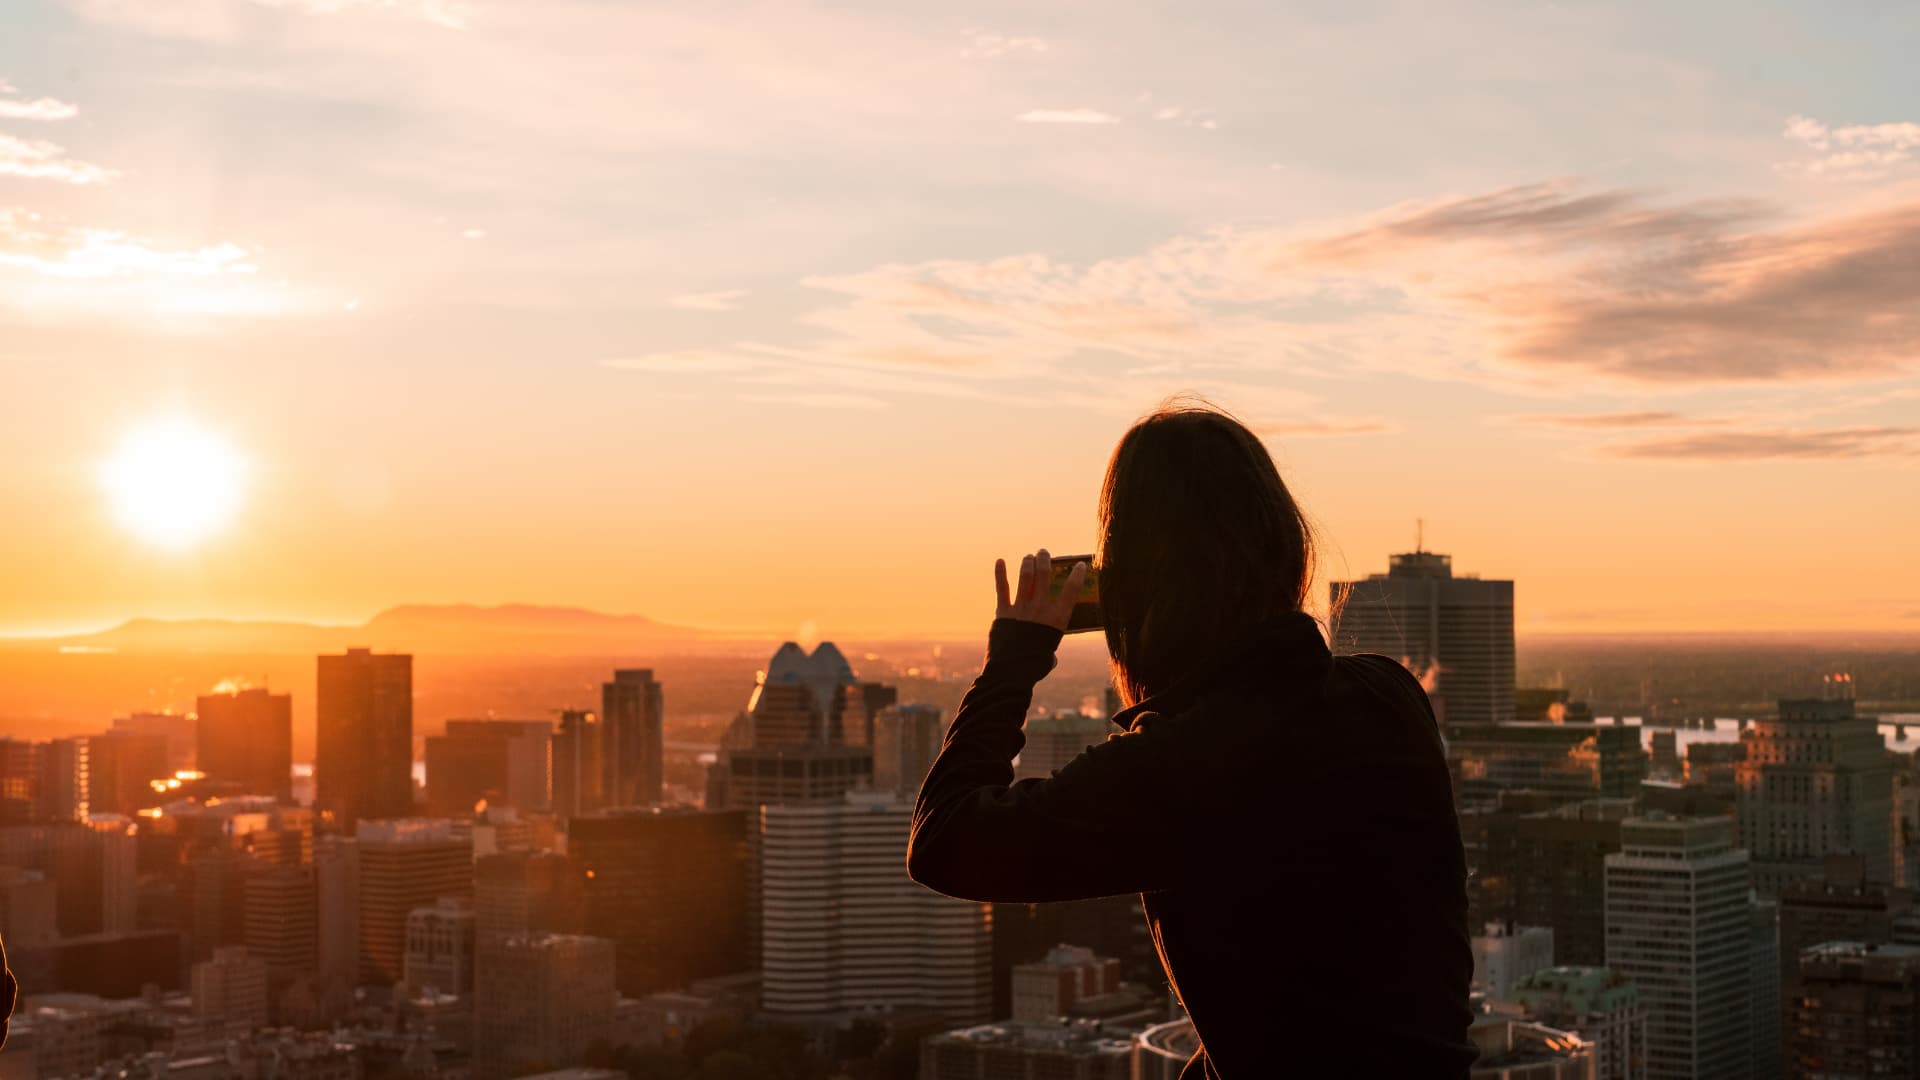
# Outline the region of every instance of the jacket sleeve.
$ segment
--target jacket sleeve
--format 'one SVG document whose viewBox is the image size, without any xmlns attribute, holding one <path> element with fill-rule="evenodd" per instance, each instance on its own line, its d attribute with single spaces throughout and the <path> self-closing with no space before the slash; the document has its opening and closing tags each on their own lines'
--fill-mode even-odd
<svg viewBox="0 0 1920 1080">
<path fill-rule="evenodd" d="M 986 662 L 957 709 L 941 751 L 922 784 L 912 820 L 907 868 L 911 879 L 943 894 L 977 901 L 1038 903 L 1166 889 L 1178 879 L 1180 852 L 1170 817 L 1178 759 L 1170 737 L 1142 730 L 1115 735 L 1083 752 L 1048 779 L 1014 780 L 1012 760 L 1024 746 L 1023 725 L 1034 685 L 1054 668 L 1061 631 L 1041 624 L 1001 617 L 991 624 Z"/>
</svg>

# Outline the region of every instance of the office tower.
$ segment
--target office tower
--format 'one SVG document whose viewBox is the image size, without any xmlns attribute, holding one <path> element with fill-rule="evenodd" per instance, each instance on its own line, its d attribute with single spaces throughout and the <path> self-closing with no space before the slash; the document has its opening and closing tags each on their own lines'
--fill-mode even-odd
<svg viewBox="0 0 1920 1080">
<path fill-rule="evenodd" d="M 865 702 L 875 693 L 871 684 L 860 684 L 843 656 L 831 642 L 821 643 L 810 656 L 791 641 L 779 647 L 751 694 L 746 710 L 736 722 L 723 749 L 726 759 L 726 805 L 743 808 L 810 801 L 837 801 L 846 791 L 871 786 L 874 773 L 873 747 L 848 744 L 845 736 L 849 727 L 863 727 Z"/>
<path fill-rule="evenodd" d="M 39 748 L 28 740 L 0 736 L 0 827 L 29 825 L 38 821 L 38 768 Z"/>
<path fill-rule="evenodd" d="M 1040 960 L 1015 966 L 1012 971 L 1012 1019 L 1017 1022 L 1047 1023 L 1069 1015 L 1078 1003 L 1119 993 L 1122 983 L 1119 959 L 1097 956 L 1090 948 L 1062 944 L 1056 947 Z"/>
<path fill-rule="evenodd" d="M 552 737 L 553 812 L 563 817 L 573 817 L 593 812 L 605 805 L 602 796 L 603 767 L 600 751 L 601 727 L 594 713 L 583 710 L 563 710 L 558 729 Z"/>
<path fill-rule="evenodd" d="M 1074 712 L 1062 712 L 1047 716 L 1030 718 L 1025 725 L 1026 741 L 1015 763 L 1016 779 L 1048 778 L 1091 746 L 1105 741 L 1109 734 L 1117 731 L 1108 718 Z"/>
<path fill-rule="evenodd" d="M 845 740 L 849 745 L 875 746 L 877 717 L 886 709 L 898 705 L 898 689 L 878 682 L 862 682 L 859 686 L 859 699 L 860 709 L 857 715 L 844 723 Z"/>
<path fill-rule="evenodd" d="M 1723 818 L 1674 818 L 1663 815 L 1629 819 L 1622 824 L 1622 851 L 1606 856 L 1607 966 L 1636 981 L 1649 1012 L 1647 1068 L 1648 1079 L 1745 1077 L 1750 1066 L 1751 1016 L 1748 890 L 1750 881 L 1749 853 L 1733 848 L 1731 822 Z"/>
<path fill-rule="evenodd" d="M 194 965 L 191 972 L 191 991 L 196 1018 L 203 1021 L 240 1026 L 249 1031 L 267 1025 L 270 1017 L 268 990 L 268 966 L 264 960 L 250 956 L 245 946 L 219 947 L 210 959 Z"/>
<path fill-rule="evenodd" d="M 545 933 L 584 933 L 587 917 L 583 875 L 568 856 L 550 852 L 517 852 L 479 857 L 475 862 L 474 902 L 476 938 L 482 944 L 515 936 Z"/>
<path fill-rule="evenodd" d="M 603 938 L 540 933 L 510 938 L 499 944 L 479 976 L 475 991 L 475 1076 L 483 1080 L 526 1075 L 533 1068 L 578 1061 L 589 1046 L 609 1041 L 616 995 L 614 945 Z"/>
<path fill-rule="evenodd" d="M 221 948 L 241 944 L 244 939 L 246 882 L 256 863 L 236 847 L 208 847 L 191 852 L 177 871 L 176 919 L 183 938 L 186 960 L 193 963 L 208 960 Z"/>
<path fill-rule="evenodd" d="M 165 737 L 158 734 L 119 731 L 88 737 L 90 813 L 130 815 L 159 801 L 153 783 L 171 778 Z"/>
<path fill-rule="evenodd" d="M 37 784 L 36 788 L 37 820 L 44 822 L 84 822 L 90 813 L 90 764 L 88 740 L 85 736 L 49 740 L 39 745 L 36 758 Z"/>
<path fill-rule="evenodd" d="M 1483 933 L 1475 936 L 1471 945 L 1474 963 L 1473 985 L 1494 1000 L 1509 1000 L 1514 985 L 1531 974 L 1554 966 L 1554 930 L 1550 927 L 1494 923 L 1486 926 Z"/>
<path fill-rule="evenodd" d="M 914 883 L 903 873 L 912 803 L 885 793 L 850 793 L 842 803 L 768 806 L 763 809 L 763 1011 L 791 1019 L 826 1019 L 862 1012 L 915 1011 L 933 1015 L 948 1023 L 974 1023 L 986 1019 L 990 1009 L 991 945 L 988 909 L 983 905 L 943 897 Z"/>
<path fill-rule="evenodd" d="M 198 770 L 213 779 L 237 781 L 247 793 L 273 796 L 283 801 L 292 801 L 292 719 L 290 694 L 273 694 L 262 688 L 247 688 L 198 696 L 196 705 Z"/>
<path fill-rule="evenodd" d="M 1594 1045 L 1596 1053 L 1596 1080 L 1641 1080 L 1645 1075 L 1645 1045 L 1647 1037 L 1647 1011 L 1633 980 L 1607 967 L 1557 966 L 1538 971 L 1517 982 L 1512 990 L 1512 1000 L 1525 1008 L 1527 1018 L 1557 1029 L 1575 1032 Z"/>
<path fill-rule="evenodd" d="M 58 939 L 57 916 L 58 888 L 44 873 L 15 866 L 0 865 L 0 940 L 16 950 L 50 944 Z"/>
<path fill-rule="evenodd" d="M 448 720 L 443 734 L 425 739 L 426 796 L 429 814 L 446 817 L 474 814 L 484 807 L 508 807 L 528 812 L 545 812 L 551 803 L 551 762 L 552 726 L 548 721 Z"/>
<path fill-rule="evenodd" d="M 1749 950 L 1748 989 L 1750 1025 L 1748 1076 L 1755 1080 L 1779 1080 L 1783 1064 L 1782 1021 L 1782 982 L 1778 967 L 1780 951 L 1778 907 L 1775 901 L 1751 898 L 1748 905 Z"/>
<path fill-rule="evenodd" d="M 315 807 L 336 829 L 350 833 L 360 819 L 408 818 L 413 813 L 412 760 L 412 656 L 403 654 L 374 654 L 366 649 L 350 649 L 343 655 L 318 657 Z"/>
<path fill-rule="evenodd" d="M 1048 1080 L 1127 1080 L 1136 1075 L 1131 1064 L 1135 1051 L 1126 1034 L 1095 1021 L 1079 1021 L 1063 1025 L 1013 1024 L 987 1024 L 938 1033 L 921 1041 L 919 1077 L 923 1080 L 976 1080 L 1005 1077 L 1015 1080 L 1044 1077 Z"/>
<path fill-rule="evenodd" d="M 1620 849 L 1621 823 L 1635 812 L 1632 799 L 1592 799 L 1541 810 L 1528 808 L 1538 803 L 1511 796 L 1495 809 L 1463 817 L 1463 831 L 1478 825 L 1480 841 L 1472 866 L 1477 923 L 1495 921 L 1553 928 L 1555 961 L 1583 965 L 1599 965 L 1605 962 L 1605 856 Z"/>
<path fill-rule="evenodd" d="M 475 957 L 476 916 L 472 902 L 463 898 L 442 898 L 432 905 L 415 908 L 407 918 L 403 983 L 406 993 L 415 994 L 431 991 L 463 997 L 470 995 L 473 988 Z"/>
<path fill-rule="evenodd" d="M 279 1004 L 294 982 L 313 977 L 319 960 L 318 937 L 319 903 L 315 867 L 257 862 L 246 876 L 243 894 L 244 919 L 242 941 L 248 953 L 266 965 L 269 997 L 277 1020 L 286 1021 Z"/>
<path fill-rule="evenodd" d="M 1842 941 L 1875 944 L 1895 943 L 1920 945 L 1920 914 L 1910 890 L 1867 880 L 1863 860 L 1859 855 L 1828 855 L 1819 876 L 1787 881 L 1779 896 L 1779 977 L 1783 987 L 1791 984 L 1801 951 L 1823 942 Z"/>
<path fill-rule="evenodd" d="M 1467 723 L 1455 719 L 1447 729 L 1447 754 L 1457 802 L 1462 808 L 1492 806 L 1505 791 L 1537 792 L 1555 801 L 1573 801 L 1598 797 L 1632 797 L 1647 774 L 1648 764 L 1639 726 L 1614 724 L 1532 723 Z"/>
<path fill-rule="evenodd" d="M 407 920 L 413 909 L 435 903 L 442 898 L 471 898 L 472 860 L 470 844 L 453 836 L 450 821 L 432 819 L 361 821 L 357 829 L 359 882 L 360 982 L 389 985 L 402 980 Z"/>
<path fill-rule="evenodd" d="M 1343 588 L 1349 590 L 1347 602 L 1334 627 L 1333 648 L 1338 653 L 1375 652 L 1400 660 L 1428 686 L 1434 710 L 1445 730 L 1459 723 L 1502 723 L 1515 719 L 1514 582 L 1453 575 L 1450 556 L 1418 550 L 1391 556 L 1388 574 L 1374 574 L 1361 581 L 1331 583 L 1331 596 L 1337 600 Z"/>
<path fill-rule="evenodd" d="M 1542 1024 L 1488 1016 L 1475 1022 L 1468 1032 L 1481 1053 L 1469 1072 L 1470 1080 L 1593 1080 L 1597 1062 L 1596 1048 L 1593 1043 L 1575 1034 Z"/>
<path fill-rule="evenodd" d="M 654 679 L 652 669 L 615 670 L 613 681 L 602 685 L 602 708 L 600 714 L 603 791 L 607 806 L 648 806 L 662 801 L 664 753 L 664 713 L 662 685 Z"/>
<path fill-rule="evenodd" d="M 1890 883 L 1898 881 L 1894 831 L 1893 768 L 1874 718 L 1858 716 L 1851 696 L 1826 699 L 1781 699 L 1777 716 L 1753 720 L 1740 735 L 1747 754 L 1736 768 L 1738 788 L 1737 815 L 1739 842 L 1753 853 L 1756 889 L 1773 897 L 1791 880 L 1818 875 L 1826 854 L 1860 854 L 1868 881 Z"/>
<path fill-rule="evenodd" d="M 110 731 L 162 736 L 167 748 L 167 763 L 164 775 L 197 770 L 198 721 L 195 714 L 142 712 L 112 720 Z"/>
<path fill-rule="evenodd" d="M 740 810 L 613 809 L 571 821 L 567 844 L 584 892 L 588 933 L 614 942 L 618 985 L 622 993 L 632 997 L 683 987 L 697 979 L 751 969 L 748 888 L 748 813 Z"/>
<path fill-rule="evenodd" d="M 936 706 L 923 704 L 894 705 L 883 708 L 875 717 L 873 784 L 876 790 L 915 794 L 943 745 L 945 726 L 942 710 Z"/>
<path fill-rule="evenodd" d="M 1798 1077 L 1920 1076 L 1920 947 L 1839 941 L 1810 946 L 1798 956 L 1790 1001 L 1788 1075 Z"/>
</svg>

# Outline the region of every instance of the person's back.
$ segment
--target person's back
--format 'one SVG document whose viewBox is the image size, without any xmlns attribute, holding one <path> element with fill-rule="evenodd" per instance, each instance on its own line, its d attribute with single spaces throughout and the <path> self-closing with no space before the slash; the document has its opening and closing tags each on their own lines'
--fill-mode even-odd
<svg viewBox="0 0 1920 1080">
<path fill-rule="evenodd" d="M 1472 962 L 1466 919 L 1466 869 L 1443 749 L 1426 694 L 1406 669 L 1386 656 L 1332 656 L 1313 617 L 1298 609 L 1311 577 L 1310 538 L 1264 450 L 1242 426 L 1209 413 L 1157 413 L 1134 428 L 1116 452 L 1102 504 L 1101 606 L 1117 680 L 1130 704 L 1114 718 L 1121 728 L 1045 779 L 1012 779 L 1034 685 L 1051 670 L 1085 566 L 1053 593 L 1045 550 L 1023 562 L 1017 596 L 1010 595 L 1004 563 L 995 567 L 1000 600 L 982 670 L 957 710 L 941 753 L 923 782 L 913 821 L 907 869 L 915 880 L 949 896 L 1027 904 L 1140 892 L 1162 962 L 1202 1044 L 1182 1078 L 1342 1075 L 1465 1077 L 1475 1056 L 1468 999 Z"/>
</svg>

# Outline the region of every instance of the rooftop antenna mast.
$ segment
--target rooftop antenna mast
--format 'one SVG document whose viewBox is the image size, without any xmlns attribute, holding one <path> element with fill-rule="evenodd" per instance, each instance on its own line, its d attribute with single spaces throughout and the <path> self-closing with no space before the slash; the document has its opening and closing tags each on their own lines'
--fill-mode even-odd
<svg viewBox="0 0 1920 1080">
<path fill-rule="evenodd" d="M 1416 554 L 1424 552 L 1423 540 L 1424 526 L 1424 518 L 1416 518 Z"/>
</svg>

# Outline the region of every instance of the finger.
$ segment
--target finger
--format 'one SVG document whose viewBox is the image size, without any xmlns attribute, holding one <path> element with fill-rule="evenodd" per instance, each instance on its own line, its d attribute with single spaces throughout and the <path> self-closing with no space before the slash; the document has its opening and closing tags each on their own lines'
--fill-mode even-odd
<svg viewBox="0 0 1920 1080">
<path fill-rule="evenodd" d="M 1034 591 L 1034 560 L 1032 555 L 1023 556 L 1015 599 L 1015 607 L 1023 606 L 1028 603 Z"/>
<path fill-rule="evenodd" d="M 1047 549 L 1041 548 L 1036 553 L 1036 574 L 1039 585 L 1039 594 L 1043 597 L 1050 597 L 1052 593 L 1053 578 L 1052 573 L 1052 561 Z"/>
<path fill-rule="evenodd" d="M 1003 613 L 1010 607 L 1009 584 L 1004 557 L 995 561 L 995 577 L 998 612 Z"/>
</svg>

